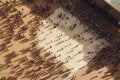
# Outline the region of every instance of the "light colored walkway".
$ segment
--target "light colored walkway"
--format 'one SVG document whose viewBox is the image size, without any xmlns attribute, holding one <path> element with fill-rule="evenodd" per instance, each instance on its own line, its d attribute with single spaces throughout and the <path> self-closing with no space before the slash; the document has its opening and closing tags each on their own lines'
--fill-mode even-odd
<svg viewBox="0 0 120 80">
<path fill-rule="evenodd" d="M 86 29 L 88 29 L 87 26 L 83 25 L 77 18 L 73 16 L 69 13 L 63 9 L 62 8 L 58 8 L 52 15 L 45 20 L 42 21 L 44 27 L 40 27 L 38 32 L 37 39 L 39 43 L 39 45 L 44 47 L 46 50 L 51 52 L 51 54 L 57 56 L 57 59 L 62 61 L 63 63 L 64 61 L 64 65 L 70 69 L 72 69 L 72 72 L 75 72 L 80 68 L 86 65 L 96 54 L 99 50 L 107 45 L 108 44 L 102 45 L 100 44 L 103 42 L 105 42 L 106 41 L 102 39 L 96 40 L 97 36 L 96 34 L 92 34 L 93 31 L 87 32 L 83 31 Z M 72 30 L 71 31 L 70 26 L 72 27 L 76 24 L 75 28 Z M 58 19 L 58 15 L 59 15 L 62 14 L 60 19 L 59 17 Z M 90 40 L 87 40 L 91 38 L 94 38 Z M 90 41 L 93 41 L 93 43 L 90 43 Z M 85 38 L 82 40 L 83 36 Z M 89 54 L 87 53 L 92 52 Z M 80 37 L 77 36 L 80 35 Z M 76 35 L 77 37 L 74 36 Z M 54 28 L 55 27 L 57 28 Z M 85 41 L 86 40 L 88 41 Z"/>
</svg>

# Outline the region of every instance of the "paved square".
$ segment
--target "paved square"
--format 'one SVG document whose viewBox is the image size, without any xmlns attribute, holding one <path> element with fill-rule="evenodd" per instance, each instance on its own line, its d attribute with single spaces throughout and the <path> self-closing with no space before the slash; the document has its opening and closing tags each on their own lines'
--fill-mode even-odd
<svg viewBox="0 0 120 80">
<path fill-rule="evenodd" d="M 61 8 L 58 8 L 52 15 L 45 20 L 41 21 L 42 25 L 40 27 L 38 31 L 37 37 L 36 37 L 38 41 L 40 46 L 42 46 L 49 52 L 51 52 L 51 55 L 55 55 L 57 58 L 57 59 L 62 61 L 66 67 L 68 67 L 73 72 L 75 72 L 80 68 L 86 65 L 96 54 L 99 50 L 107 45 L 108 45 L 104 39 L 97 39 L 98 35 L 97 35 L 91 30 L 86 26 L 80 22 L 77 18 L 73 16 L 68 12 L 65 10 Z"/>
</svg>

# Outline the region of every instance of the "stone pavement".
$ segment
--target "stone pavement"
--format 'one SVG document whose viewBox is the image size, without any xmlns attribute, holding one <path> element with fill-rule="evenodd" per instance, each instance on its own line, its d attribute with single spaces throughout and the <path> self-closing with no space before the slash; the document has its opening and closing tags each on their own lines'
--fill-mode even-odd
<svg viewBox="0 0 120 80">
<path fill-rule="evenodd" d="M 76 72 L 79 68 L 81 68 L 87 64 L 96 54 L 96 53 L 100 51 L 100 49 L 108 45 L 104 39 L 97 39 L 98 35 L 96 34 L 86 26 L 79 21 L 78 19 L 62 8 L 58 8 L 52 15 L 45 20 L 41 21 L 41 25 L 38 31 L 37 37 L 38 43 L 41 47 L 42 46 L 49 52 L 54 56 L 56 56 L 58 60 L 62 61 L 66 67 L 68 67 L 72 72 Z M 100 44 L 103 43 L 103 45 Z"/>
</svg>

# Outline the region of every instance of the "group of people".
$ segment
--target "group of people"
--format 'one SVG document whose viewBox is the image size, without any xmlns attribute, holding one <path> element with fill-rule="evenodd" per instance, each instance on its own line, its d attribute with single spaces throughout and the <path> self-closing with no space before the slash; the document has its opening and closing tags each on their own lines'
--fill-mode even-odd
<svg viewBox="0 0 120 80">
<path fill-rule="evenodd" d="M 45 20 L 42 22 L 44 27 L 40 27 L 38 33 L 37 37 L 38 39 L 38 43 L 46 48 L 47 51 L 52 51 L 51 55 L 52 54 L 55 54 L 59 60 L 60 59 L 62 58 L 62 62 L 69 68 L 70 68 L 70 65 L 66 65 L 69 64 L 75 64 L 79 66 L 77 67 L 72 66 L 71 65 L 73 71 L 78 69 L 81 68 L 82 63 L 81 63 L 82 61 L 89 62 L 101 48 L 102 46 L 102 48 L 106 46 L 107 46 L 107 42 L 103 39 L 98 39 L 98 35 L 88 27 L 86 26 L 80 21 L 72 15 L 65 10 L 61 8 L 57 8 L 59 9 L 55 10 L 53 14 Z M 81 46 L 81 44 L 84 47 L 83 49 Z M 75 58 L 77 57 L 80 57 L 80 59 Z M 83 58 L 82 57 L 81 59 L 82 55 L 84 55 Z M 71 61 L 72 59 L 73 63 Z M 75 42 L 77 41 L 78 43 Z M 63 56 L 64 54 L 64 58 Z"/>
<path fill-rule="evenodd" d="M 47 4 L 45 8 L 35 5 L 29 13 L 28 15 L 25 15 L 21 12 L 25 9 L 22 9 L 22 11 L 19 11 L 16 9 L 17 5 L 15 4 L 21 5 L 21 6 L 25 4 L 24 2 L 20 2 L 15 0 L 15 1 L 3 3 L 0 7 L 0 21 L 1 19 L 0 26 L 1 24 L 0 31 L 0 37 L 1 41 L 0 46 L 0 55 L 4 55 L 5 62 L 3 63 L 5 64 L 0 63 L 0 67 L 1 66 L 3 71 L 10 68 L 11 68 L 9 73 L 8 71 L 8 74 L 6 74 L 7 78 L 7 80 L 17 80 L 21 75 L 22 77 L 20 78 L 26 78 L 30 80 L 45 80 L 49 79 L 54 80 L 57 78 L 61 77 L 63 79 L 67 77 L 71 73 L 70 70 L 64 67 L 62 62 L 56 60 L 56 56 L 52 56 L 51 57 L 50 52 L 46 52 L 46 50 L 44 50 L 44 47 L 40 48 L 37 47 L 37 41 L 36 43 L 35 38 L 39 26 L 43 24 L 39 23 L 39 20 L 41 20 L 41 16 L 43 19 L 43 16 L 39 15 L 40 14 L 36 15 L 32 20 L 29 20 L 26 24 L 23 19 L 29 15 L 37 14 L 36 13 L 37 10 L 38 12 L 39 13 L 44 13 L 41 15 L 47 15 L 50 8 Z M 32 41 L 32 43 L 30 43 L 30 46 L 26 48 L 19 51 L 14 51 L 10 52 L 10 47 L 14 46 L 14 41 L 15 43 L 17 42 L 22 44 L 25 43 L 29 42 Z M 30 37 L 26 36 L 26 32 L 29 31 L 29 36 Z M 31 59 L 27 58 L 29 57 L 25 55 L 27 54 L 31 56 Z M 4 75 L 1 79 L 5 79 Z M 4 53 L 7 53 L 5 56 Z M 15 60 L 13 59 L 16 58 Z M 20 56 L 22 57 L 19 57 Z M 18 57 L 20 58 L 17 58 Z M 8 75 L 9 74 L 11 75 Z"/>
<path fill-rule="evenodd" d="M 99 53 L 100 54 L 97 54 L 95 58 L 94 57 L 90 63 L 95 63 L 92 65 L 88 64 L 88 68 L 89 67 L 87 71 L 86 70 L 86 74 L 87 74 L 93 71 L 93 70 L 97 70 L 102 68 L 106 66 L 108 67 L 108 68 L 108 72 L 106 72 L 103 78 L 106 80 L 110 80 L 112 77 L 116 80 L 119 80 L 120 79 L 119 74 L 120 76 L 119 70 L 120 72 L 119 66 L 120 62 L 119 58 L 120 54 L 119 56 L 120 50 L 120 39 L 119 41 L 120 37 L 118 31 L 117 33 L 117 28 L 112 24 L 113 23 L 103 17 L 93 9 L 88 6 L 83 2 L 81 0 L 81 5 L 77 5 L 76 7 L 71 6 L 71 8 L 73 7 L 74 9 L 71 9 L 74 11 L 70 11 L 75 15 L 79 17 L 78 18 L 86 25 L 90 27 L 89 28 L 93 30 L 94 32 L 95 30 L 95 33 L 99 35 L 97 39 L 98 39 L 98 40 L 102 38 L 106 39 L 106 42 L 110 43 L 110 45 L 102 49 Z M 91 78 L 91 80 L 96 78 L 99 76 L 94 76 L 96 77 Z M 108 66 L 113 66 L 111 67 Z M 103 45 L 102 43 L 101 45 Z"/>
<path fill-rule="evenodd" d="M 45 80 L 49 79 L 54 80 L 57 78 L 61 77 L 63 80 L 71 74 L 71 72 L 68 68 L 64 70 L 63 62 L 59 61 L 56 61 L 56 56 L 51 56 L 49 52 L 44 53 L 45 51 L 44 47 L 38 48 L 37 44 L 38 42 L 34 40 L 40 25 L 42 25 L 42 23 L 39 23 L 39 21 L 43 15 L 48 16 L 49 16 L 51 12 L 49 12 L 50 10 L 50 6 L 46 4 L 44 7 L 36 5 L 33 8 L 30 12 L 29 15 L 31 15 L 32 14 L 36 15 L 34 16 L 36 17 L 31 20 L 29 20 L 27 24 L 25 23 L 24 22 L 23 18 L 27 16 L 29 16 L 27 15 L 23 15 L 21 11 L 18 11 L 15 7 L 20 6 L 18 5 L 23 5 L 26 3 L 24 2 L 23 2 L 15 0 L 11 2 L 7 2 L 5 3 L 1 0 L 0 1 L 0 42 L 0 55 L 4 54 L 4 53 L 8 52 L 10 47 L 13 46 L 12 43 L 13 41 L 17 41 L 21 43 L 32 41 L 31 45 L 25 49 L 20 50 L 20 54 L 21 53 L 20 55 L 19 52 L 14 51 L 5 56 L 5 64 L 1 64 L 0 62 L 0 65 L 3 69 L 3 71 L 9 68 L 11 68 L 11 70 L 9 73 L 9 74 L 13 74 L 16 76 L 9 76 L 7 80 L 17 80 L 18 77 L 22 75 L 22 78 L 27 78 L 31 80 Z M 95 65 L 90 65 L 90 68 L 85 72 L 89 73 L 93 71 L 95 69 L 99 69 L 104 66 L 110 65 L 114 66 L 105 74 L 104 78 L 106 78 L 107 74 L 110 73 L 112 74 L 110 76 L 114 75 L 115 73 L 119 71 L 119 67 L 118 67 L 120 62 L 119 58 L 120 48 L 120 42 L 117 46 L 111 47 L 112 45 L 112 41 L 113 41 L 115 37 L 114 26 L 112 26 L 112 24 L 105 19 L 105 22 L 100 20 L 104 20 L 99 14 L 94 11 L 92 13 L 88 13 L 92 11 L 92 10 L 82 4 L 81 4 L 79 8 L 79 9 L 74 7 L 74 9 L 71 9 L 72 14 L 78 16 L 78 17 L 81 21 L 83 23 L 87 26 L 89 26 L 90 29 L 85 29 L 85 32 L 89 32 L 91 28 L 95 33 L 99 34 L 99 37 L 96 39 L 105 38 L 109 43 L 110 41 L 111 45 L 107 47 L 102 49 L 99 55 L 96 56 L 92 61 L 93 61 Z M 21 55 L 24 55 L 26 56 L 22 57 L 14 61 L 12 59 L 17 57 Z M 30 35 L 29 39 L 25 34 L 26 30 L 27 32 L 29 29 Z M 76 24 L 75 24 L 69 29 L 72 30 L 76 27 Z M 77 77 L 73 76 L 69 79 L 74 80 Z M 30 53 L 31 59 L 28 58 L 28 56 L 25 55 L 28 54 L 29 53 Z M 119 76 L 115 79 L 118 80 L 120 79 Z M 57 16 L 60 18 L 62 14 L 61 14 Z M 79 35 L 77 35 L 77 37 L 81 36 L 81 34 Z M 69 6 L 69 8 L 72 8 L 72 6 Z M 14 63 L 17 63 L 17 65 L 14 65 Z M 105 61 L 109 63 L 104 63 Z M 93 79 L 97 77 L 95 75 L 95 77 Z M 111 29 L 113 29 L 112 32 Z M 83 40 L 85 39 L 83 38 L 82 38 Z M 30 0 L 25 0 L 28 1 Z M 90 42 L 93 43 L 95 42 Z M 102 45 L 105 43 L 101 44 Z M 108 80 L 110 79 L 105 79 Z M 37 12 L 37 16 L 36 14 Z M 24 76 L 23 74 L 24 72 Z"/>
</svg>

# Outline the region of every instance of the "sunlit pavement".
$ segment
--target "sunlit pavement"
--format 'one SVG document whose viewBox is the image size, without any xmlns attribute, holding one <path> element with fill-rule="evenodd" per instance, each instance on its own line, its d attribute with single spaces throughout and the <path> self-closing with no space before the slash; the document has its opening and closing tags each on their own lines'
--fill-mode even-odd
<svg viewBox="0 0 120 80">
<path fill-rule="evenodd" d="M 69 13 L 63 9 L 62 8 L 58 8 L 52 15 L 45 20 L 41 21 L 41 25 L 38 31 L 37 38 L 39 45 L 43 47 L 54 56 L 56 56 L 58 60 L 62 61 L 66 67 L 68 67 L 72 72 L 76 72 L 79 68 L 81 68 L 87 64 L 96 54 L 99 50 L 109 44 L 103 39 L 97 39 L 98 36 L 91 30 L 86 26 L 80 22 L 77 18 L 73 16 Z M 101 43 L 104 43 L 102 46 Z"/>
</svg>

